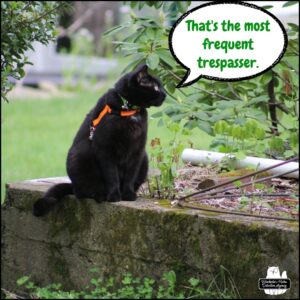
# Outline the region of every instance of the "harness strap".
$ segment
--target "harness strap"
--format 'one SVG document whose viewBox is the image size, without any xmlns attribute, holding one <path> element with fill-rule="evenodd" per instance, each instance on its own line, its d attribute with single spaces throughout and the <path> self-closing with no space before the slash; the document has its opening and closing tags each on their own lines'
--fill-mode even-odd
<svg viewBox="0 0 300 300">
<path fill-rule="evenodd" d="M 92 121 L 94 127 L 95 127 L 99 124 L 101 120 L 107 113 L 111 113 L 112 110 L 111 109 L 107 104 L 102 111 L 100 113 L 97 118 Z"/>
<path fill-rule="evenodd" d="M 129 110 L 127 111 L 120 111 L 120 116 L 124 117 L 131 116 L 138 112 L 140 110 Z"/>
<path fill-rule="evenodd" d="M 96 127 L 97 126 L 98 126 L 103 117 L 108 113 L 110 114 L 113 113 L 113 112 L 109 105 L 105 105 L 104 109 L 100 112 L 97 118 L 92 121 L 92 125 L 90 128 L 90 134 L 89 139 L 92 140 Z M 131 116 L 135 114 L 140 111 L 137 109 L 133 109 L 135 110 L 127 110 L 119 111 L 118 114 L 119 115 L 122 117 L 126 117 Z"/>
</svg>

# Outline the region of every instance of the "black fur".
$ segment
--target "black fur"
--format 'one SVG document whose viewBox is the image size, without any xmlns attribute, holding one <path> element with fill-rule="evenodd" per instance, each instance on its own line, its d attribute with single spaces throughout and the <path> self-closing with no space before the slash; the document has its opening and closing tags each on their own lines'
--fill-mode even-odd
<svg viewBox="0 0 300 300">
<path fill-rule="evenodd" d="M 58 201 L 68 194 L 74 194 L 78 198 L 92 198 L 98 201 L 113 201 L 127 200 L 132 201 L 136 199 L 136 193 L 141 184 L 145 181 L 148 169 L 148 160 L 145 148 L 147 133 L 147 107 L 161 105 L 165 98 L 166 94 L 158 79 L 148 74 L 146 65 L 140 65 L 134 71 L 125 75 L 116 83 L 114 87 L 101 97 L 96 105 L 87 115 L 75 137 L 67 157 L 67 171 L 72 183 L 55 185 L 45 195 L 34 204 L 33 211 L 34 216 L 41 216 L 48 212 Z M 107 103 L 115 113 L 105 115 L 95 130 L 92 141 L 89 139 L 91 123 L 104 108 Z M 122 110 L 123 103 L 121 97 L 125 98 L 129 104 L 129 108 L 134 105 L 140 107 L 140 111 L 132 117 L 121 117 L 118 112 Z"/>
</svg>

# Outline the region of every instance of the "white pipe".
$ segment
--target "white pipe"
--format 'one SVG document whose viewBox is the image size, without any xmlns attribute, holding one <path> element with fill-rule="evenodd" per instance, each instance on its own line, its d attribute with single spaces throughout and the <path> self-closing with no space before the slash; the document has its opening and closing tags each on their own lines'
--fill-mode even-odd
<svg viewBox="0 0 300 300">
<path fill-rule="evenodd" d="M 227 154 L 217 152 L 213 152 L 202 150 L 189 149 L 184 149 L 182 154 L 182 158 L 183 162 L 187 163 L 191 163 L 192 165 L 196 165 L 200 163 L 204 163 L 204 164 L 213 162 L 214 163 L 222 162 L 221 161 L 223 157 L 228 156 L 234 159 L 233 155 L 230 156 Z M 277 164 L 284 161 L 271 159 L 254 157 L 249 156 L 242 160 L 236 160 L 236 168 L 243 168 L 251 166 L 256 170 L 260 170 Z M 267 171 L 269 173 L 273 175 L 289 171 L 294 169 L 299 168 L 299 163 L 295 162 L 291 162 L 286 164 Z M 294 178 L 299 178 L 299 172 L 294 172 L 283 176 L 285 177 Z"/>
</svg>

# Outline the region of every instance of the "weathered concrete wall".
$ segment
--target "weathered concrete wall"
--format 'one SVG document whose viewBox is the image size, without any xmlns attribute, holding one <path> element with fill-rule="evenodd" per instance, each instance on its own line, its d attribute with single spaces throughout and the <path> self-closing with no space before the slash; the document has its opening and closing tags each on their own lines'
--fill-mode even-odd
<svg viewBox="0 0 300 300">
<path fill-rule="evenodd" d="M 5 206 L 2 210 L 2 287 L 16 292 L 16 280 L 22 276 L 31 274 L 33 280 L 41 285 L 57 282 L 61 282 L 67 288 L 79 289 L 85 286 L 91 277 L 89 268 L 98 266 L 102 275 L 117 276 L 127 271 L 132 272 L 134 276 L 146 276 L 159 277 L 164 271 L 175 270 L 179 278 L 200 277 L 205 280 L 209 280 L 220 271 L 220 265 L 225 266 L 230 272 L 243 298 L 267 298 L 263 291 L 257 289 L 258 278 L 266 276 L 268 266 L 279 266 L 281 272 L 285 270 L 292 283 L 292 288 L 280 297 L 287 298 L 298 298 L 299 260 L 298 223 L 263 221 L 261 219 L 223 215 L 168 208 L 162 200 L 159 205 L 152 200 L 140 199 L 134 202 L 104 203 L 99 204 L 90 199 L 80 201 L 73 197 L 66 198 L 48 216 L 40 218 L 33 217 L 31 213 L 32 204 L 52 183 L 66 180 L 57 178 L 8 184 Z"/>
</svg>

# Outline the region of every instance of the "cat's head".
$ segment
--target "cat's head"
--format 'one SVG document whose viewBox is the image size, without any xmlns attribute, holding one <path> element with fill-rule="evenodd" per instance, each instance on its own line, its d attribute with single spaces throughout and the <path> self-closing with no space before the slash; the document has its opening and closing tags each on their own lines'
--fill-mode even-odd
<svg viewBox="0 0 300 300">
<path fill-rule="evenodd" d="M 148 69 L 147 65 L 143 64 L 138 66 L 135 70 L 125 75 L 116 83 L 115 88 L 119 94 L 123 97 L 127 99 L 130 104 L 135 105 L 146 108 L 152 106 L 160 106 L 163 102 L 166 96 L 166 93 L 160 81 L 148 73 Z"/>
<path fill-rule="evenodd" d="M 277 266 L 270 266 L 272 267 L 268 267 L 267 274 L 267 278 L 277 278 L 278 276 L 280 277 L 279 267 Z"/>
</svg>

